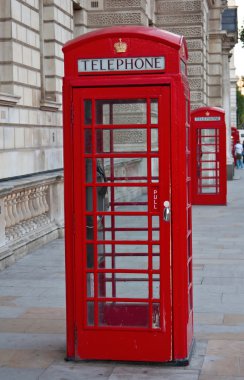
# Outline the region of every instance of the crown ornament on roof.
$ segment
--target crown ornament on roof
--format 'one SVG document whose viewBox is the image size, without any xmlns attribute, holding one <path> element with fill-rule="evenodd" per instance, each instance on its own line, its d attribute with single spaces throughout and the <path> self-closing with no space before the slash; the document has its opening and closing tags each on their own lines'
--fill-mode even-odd
<svg viewBox="0 0 244 380">
<path fill-rule="evenodd" d="M 122 42 L 122 40 L 123 39 L 119 38 L 119 42 L 117 42 L 114 44 L 114 48 L 117 53 L 123 53 L 127 51 L 127 44 L 126 42 Z"/>
<path fill-rule="evenodd" d="M 210 114 L 208 110 L 205 114 L 207 116 L 211 115 Z"/>
</svg>

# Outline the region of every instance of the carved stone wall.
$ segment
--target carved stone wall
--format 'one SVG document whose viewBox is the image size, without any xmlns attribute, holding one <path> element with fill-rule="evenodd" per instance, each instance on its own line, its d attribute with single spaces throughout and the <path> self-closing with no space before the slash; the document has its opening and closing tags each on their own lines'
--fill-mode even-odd
<svg viewBox="0 0 244 380">
<path fill-rule="evenodd" d="M 94 28 L 98 28 L 107 26 L 120 25 L 149 25 L 147 2 L 146 0 L 104 0 L 104 7 L 103 11 L 95 11 L 95 10 L 87 12 L 87 25 L 88 29 Z"/>
<path fill-rule="evenodd" d="M 158 0 L 156 4 L 157 13 L 156 18 L 156 26 L 162 29 L 164 29 L 177 34 L 184 35 L 187 39 L 189 54 L 188 71 L 191 93 L 191 105 L 192 109 L 200 106 L 206 104 L 206 96 L 205 92 L 206 87 L 205 83 L 206 79 L 206 59 L 205 36 L 204 34 L 206 18 L 205 11 L 201 0 L 195 1 L 185 0 L 181 1 L 173 0 L 172 1 Z"/>
<path fill-rule="evenodd" d="M 96 14 L 94 13 L 88 14 L 87 20 L 88 26 L 89 28 L 93 28 L 96 27 L 96 28 L 108 26 L 119 25 L 145 25 L 147 24 L 147 20 L 146 16 L 143 12 L 137 11 L 139 12 L 132 12 L 128 13 L 127 11 L 123 12 L 120 11 L 119 13 L 110 13 Z"/>
<path fill-rule="evenodd" d="M 146 6 L 147 0 L 132 0 L 134 1 L 128 0 L 104 0 L 104 10 L 106 11 L 126 9 L 129 11 L 136 8 L 140 8 L 140 7 L 145 10 Z"/>
<path fill-rule="evenodd" d="M 43 244 L 62 235 L 63 227 L 63 181 L 62 172 L 55 175 L 47 174 L 38 176 L 34 178 L 25 178 L 2 182 L 0 184 L 0 270 L 13 262 L 19 257 L 26 253 L 31 247 Z"/>
</svg>

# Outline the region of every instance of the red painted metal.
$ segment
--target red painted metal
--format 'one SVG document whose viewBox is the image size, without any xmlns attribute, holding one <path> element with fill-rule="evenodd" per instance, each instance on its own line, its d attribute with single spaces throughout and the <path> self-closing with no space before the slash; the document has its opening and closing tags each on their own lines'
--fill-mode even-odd
<svg viewBox="0 0 244 380">
<path fill-rule="evenodd" d="M 231 129 L 231 150 L 234 161 L 234 165 L 236 166 L 236 158 L 234 152 L 235 149 L 234 148 L 235 144 L 239 141 L 240 141 L 240 133 L 237 128 L 232 126 Z"/>
<path fill-rule="evenodd" d="M 214 107 L 202 107 L 191 112 L 191 126 L 192 138 L 191 142 L 192 158 L 192 204 L 213 205 L 226 205 L 227 199 L 227 188 L 226 157 L 226 134 L 225 115 L 224 110 Z"/>
<path fill-rule="evenodd" d="M 66 44 L 64 48 L 65 62 L 64 93 L 64 133 L 66 282 L 67 296 L 67 358 L 75 360 L 86 359 L 97 359 L 163 362 L 168 361 L 188 361 L 193 339 L 192 276 L 190 150 L 189 89 L 186 74 L 187 48 L 184 38 L 154 28 L 140 27 L 113 27 L 90 33 Z M 165 61 L 165 68 L 158 71 L 153 70 L 82 73 L 78 72 L 78 60 L 96 58 L 163 57 Z M 127 52 L 116 52 L 113 45 L 120 39 L 127 44 Z M 163 218 L 165 200 L 171 204 L 171 219 L 167 222 Z M 131 108 L 139 112 L 142 121 L 134 123 L 129 112 Z M 123 109 L 127 110 L 123 118 L 116 116 Z M 140 162 L 140 169 L 132 170 L 130 164 L 138 168 Z"/>
</svg>

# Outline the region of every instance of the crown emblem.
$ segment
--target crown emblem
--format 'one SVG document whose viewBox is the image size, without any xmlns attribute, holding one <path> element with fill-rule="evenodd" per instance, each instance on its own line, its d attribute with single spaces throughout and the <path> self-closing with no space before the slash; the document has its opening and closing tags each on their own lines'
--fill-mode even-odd
<svg viewBox="0 0 244 380">
<path fill-rule="evenodd" d="M 115 51 L 118 53 L 122 53 L 126 52 L 127 48 L 127 44 L 126 42 L 122 42 L 122 40 L 123 39 L 119 38 L 119 42 L 116 42 L 114 45 Z"/>
<path fill-rule="evenodd" d="M 208 115 L 209 117 L 210 113 L 208 111 L 205 113 L 207 117 Z"/>
</svg>

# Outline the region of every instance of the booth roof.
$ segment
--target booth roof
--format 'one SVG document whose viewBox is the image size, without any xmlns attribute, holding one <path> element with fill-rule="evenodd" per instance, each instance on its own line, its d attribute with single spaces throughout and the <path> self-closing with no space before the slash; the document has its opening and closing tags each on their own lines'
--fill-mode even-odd
<svg viewBox="0 0 244 380">
<path fill-rule="evenodd" d="M 118 26 L 114 27 L 111 27 L 99 29 L 95 31 L 89 32 L 70 41 L 66 43 L 63 47 L 63 51 L 65 52 L 73 49 L 84 43 L 99 39 L 119 37 L 130 38 L 142 38 L 150 40 L 155 40 L 163 44 L 168 45 L 178 50 L 182 47 L 184 37 L 176 34 L 153 27 L 139 26 Z"/>
<path fill-rule="evenodd" d="M 223 109 L 219 107 L 208 107 L 204 106 L 206 107 L 201 107 L 193 110 L 192 109 L 191 114 L 203 113 L 209 111 L 217 112 L 219 113 L 223 113 L 223 114 L 225 113 L 224 109 Z"/>
</svg>

